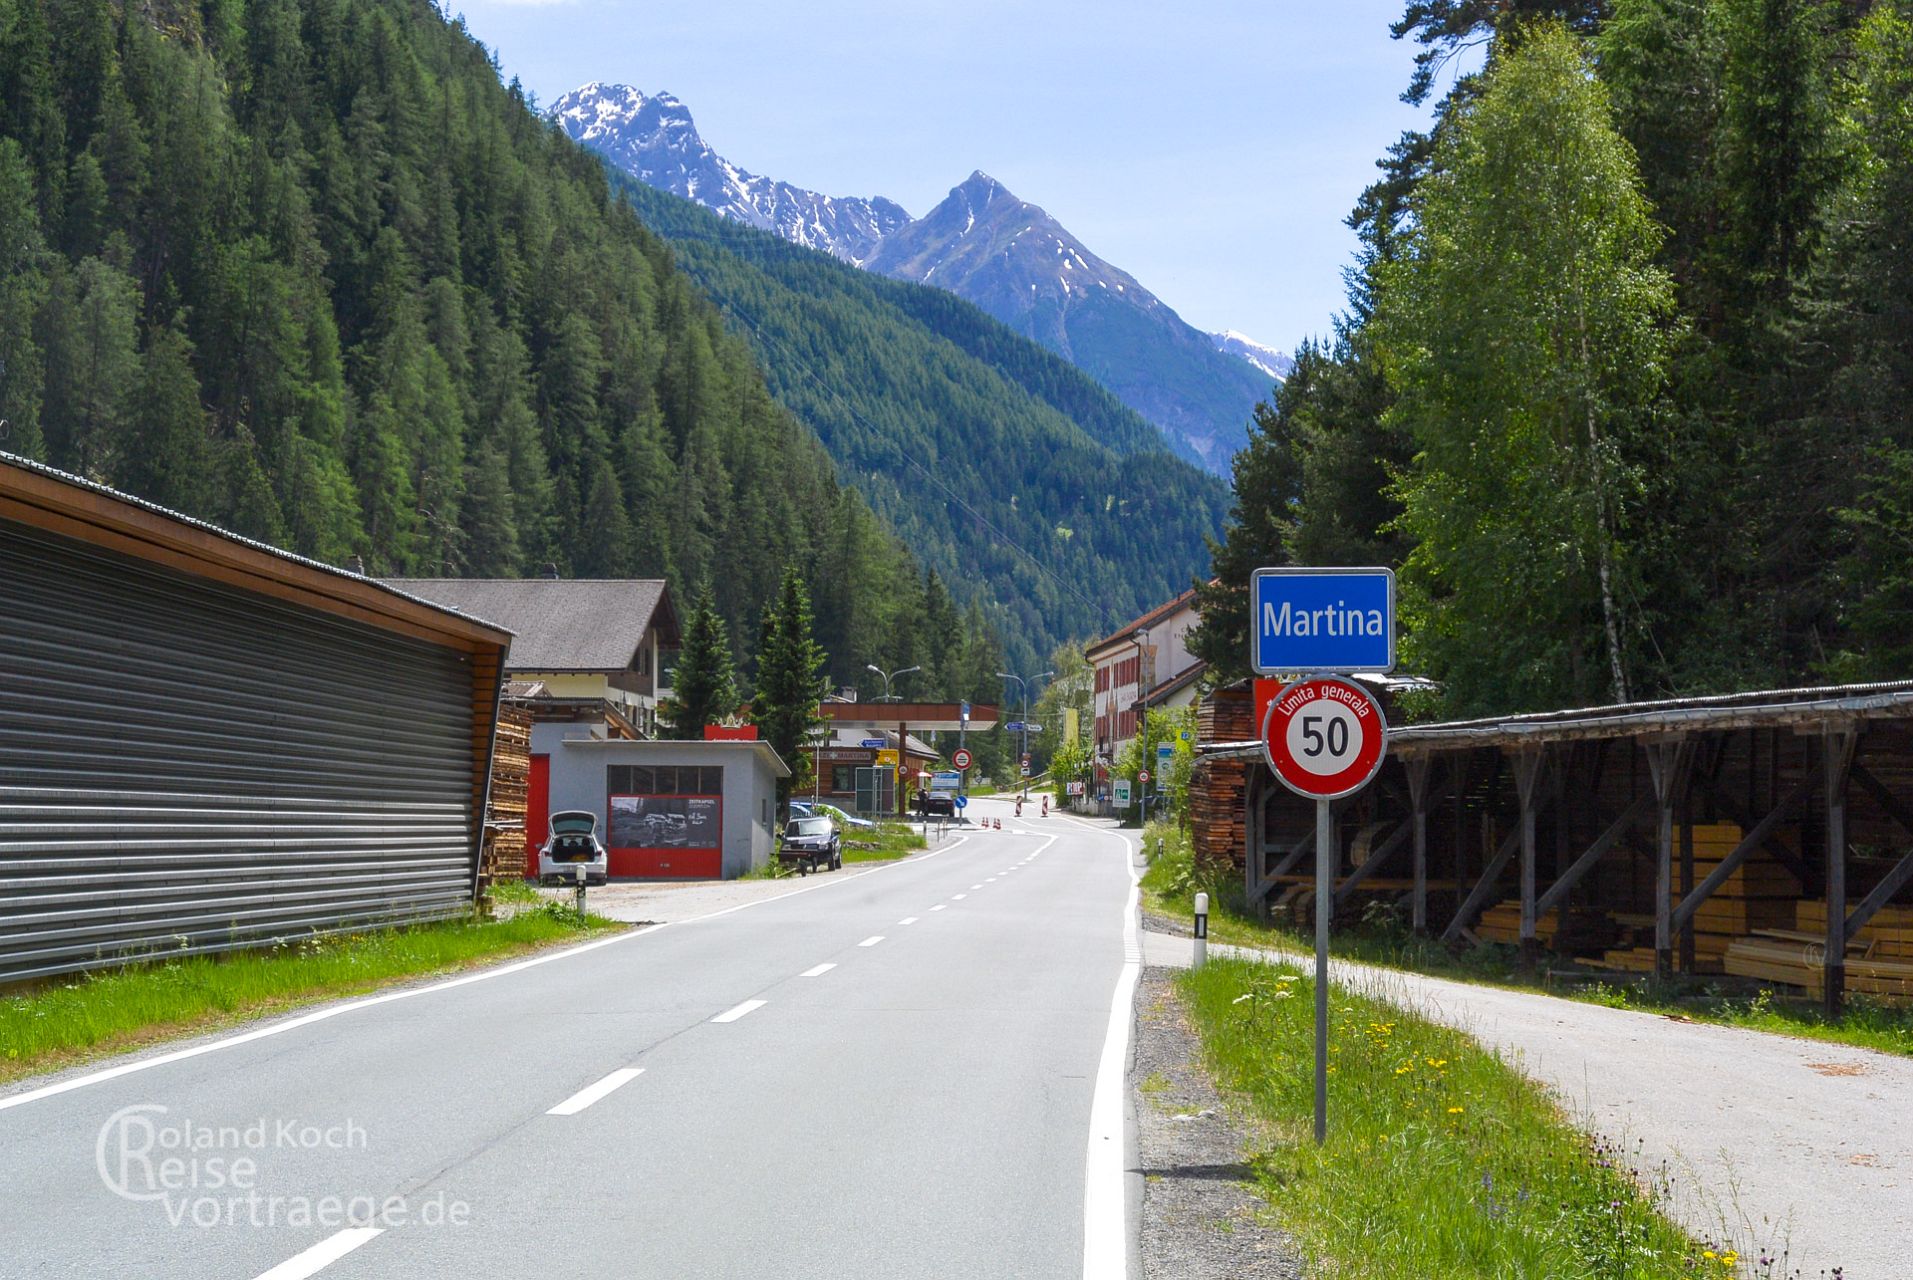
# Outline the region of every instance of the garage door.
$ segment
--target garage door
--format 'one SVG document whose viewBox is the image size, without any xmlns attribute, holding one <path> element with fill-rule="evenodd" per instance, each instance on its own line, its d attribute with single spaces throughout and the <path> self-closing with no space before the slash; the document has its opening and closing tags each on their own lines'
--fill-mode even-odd
<svg viewBox="0 0 1913 1280">
<path fill-rule="evenodd" d="M 453 915 L 469 908 L 474 876 L 472 680 L 469 655 L 165 569 L 0 520 L 0 980 L 81 969 L 134 957 L 212 952 L 341 927 Z"/>
</svg>

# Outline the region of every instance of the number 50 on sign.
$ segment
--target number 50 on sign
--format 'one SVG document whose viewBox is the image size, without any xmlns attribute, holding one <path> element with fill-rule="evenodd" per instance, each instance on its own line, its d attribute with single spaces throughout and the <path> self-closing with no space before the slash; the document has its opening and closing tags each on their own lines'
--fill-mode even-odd
<svg viewBox="0 0 1913 1280">
<path fill-rule="evenodd" d="M 1269 704 L 1262 728 L 1263 745 L 1270 766 L 1284 784 L 1302 796 L 1326 800 L 1351 794 L 1365 786 L 1379 769 L 1386 749 L 1386 726 L 1380 706 L 1366 689 L 1352 682 L 1330 678 L 1303 680 L 1287 687 Z"/>
</svg>

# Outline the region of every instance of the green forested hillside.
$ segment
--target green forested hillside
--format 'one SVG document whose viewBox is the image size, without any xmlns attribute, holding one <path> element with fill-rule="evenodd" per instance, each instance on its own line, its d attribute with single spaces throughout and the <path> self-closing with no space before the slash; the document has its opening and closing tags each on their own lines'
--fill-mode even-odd
<svg viewBox="0 0 1913 1280">
<path fill-rule="evenodd" d="M 842 681 L 869 659 L 907 656 L 923 590 L 909 553 L 848 487 L 812 434 L 772 399 L 748 349 L 605 182 L 600 162 L 540 122 L 479 44 L 425 0 L 0 0 L 0 444 L 333 563 L 359 554 L 371 573 L 444 575 L 560 571 L 584 575 L 667 574 L 682 588 L 709 583 L 743 651 L 790 560 L 819 582 L 821 638 Z"/>
<path fill-rule="evenodd" d="M 1205 538 L 1218 531 L 1228 494 L 1220 482 L 1166 451 L 1161 435 L 1077 370 L 950 293 L 875 276 L 616 174 L 616 184 L 647 224 L 671 241 L 679 262 L 756 344 L 774 393 L 818 432 L 842 469 L 928 566 L 943 575 L 960 599 L 982 599 L 1017 664 L 1028 667 L 1068 636 L 1100 633 L 1185 589 L 1206 560 Z"/>
<path fill-rule="evenodd" d="M 1913 61 L 1913 0 L 1579 0 L 1575 3 L 1412 0 L 1394 31 L 1423 45 L 1411 100 L 1450 84 L 1431 133 L 1405 135 L 1352 215 L 1364 247 L 1336 342 L 1308 348 L 1236 463 L 1237 504 L 1196 644 L 1225 668 L 1244 665 L 1246 572 L 1257 564 L 1374 558 L 1401 565 L 1408 664 L 1443 682 L 1442 711 L 1480 713 L 1829 680 L 1913 677 Z M 1454 78 L 1437 74 L 1473 45 L 1489 49 L 1483 71 Z"/>
</svg>

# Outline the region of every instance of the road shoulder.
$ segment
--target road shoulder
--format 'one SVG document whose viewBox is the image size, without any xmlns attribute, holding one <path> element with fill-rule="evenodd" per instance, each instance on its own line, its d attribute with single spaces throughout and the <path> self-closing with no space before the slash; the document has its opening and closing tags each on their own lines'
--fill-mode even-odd
<svg viewBox="0 0 1913 1280">
<path fill-rule="evenodd" d="M 1178 1280 L 1220 1276 L 1285 1280 L 1304 1274 L 1292 1242 L 1271 1220 L 1267 1204 L 1257 1190 L 1250 1160 L 1256 1147 L 1254 1119 L 1247 1107 L 1219 1092 L 1201 1060 L 1201 1043 L 1183 1008 L 1169 968 L 1145 968 L 1138 986 L 1135 1015 L 1135 1048 L 1128 1077 L 1143 1184 L 1139 1226 L 1143 1277 L 1151 1280 Z"/>
</svg>

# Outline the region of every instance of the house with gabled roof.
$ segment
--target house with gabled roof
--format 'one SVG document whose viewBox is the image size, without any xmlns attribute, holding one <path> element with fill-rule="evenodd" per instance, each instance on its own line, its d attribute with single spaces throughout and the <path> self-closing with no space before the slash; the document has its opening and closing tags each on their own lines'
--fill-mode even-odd
<svg viewBox="0 0 1913 1280">
<path fill-rule="evenodd" d="M 577 712 L 577 719 L 603 722 L 611 736 L 649 737 L 655 734 L 664 658 L 680 644 L 679 623 L 666 581 L 651 579 L 405 579 L 385 579 L 389 586 L 465 614 L 497 622 L 514 633 L 505 672 L 509 680 L 542 685 L 538 698 L 539 720 L 554 719 L 559 711 Z"/>
</svg>

